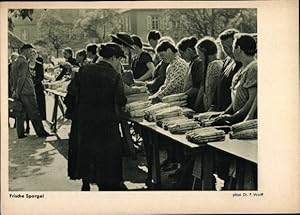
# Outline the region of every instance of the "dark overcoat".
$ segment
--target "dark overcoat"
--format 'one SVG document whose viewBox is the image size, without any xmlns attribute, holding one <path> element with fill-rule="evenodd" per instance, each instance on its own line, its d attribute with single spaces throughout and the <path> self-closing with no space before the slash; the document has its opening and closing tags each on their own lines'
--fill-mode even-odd
<svg viewBox="0 0 300 215">
<path fill-rule="evenodd" d="M 119 111 L 126 103 L 126 98 L 124 94 L 124 88 L 120 74 L 116 72 L 110 64 L 101 60 L 99 63 L 82 66 L 72 81 L 69 88 L 69 93 L 75 96 L 75 106 L 72 115 L 72 123 L 69 143 L 68 174 L 71 179 L 85 179 L 92 183 L 109 184 L 116 184 L 122 182 L 122 175 L 121 140 L 119 128 Z"/>
</svg>

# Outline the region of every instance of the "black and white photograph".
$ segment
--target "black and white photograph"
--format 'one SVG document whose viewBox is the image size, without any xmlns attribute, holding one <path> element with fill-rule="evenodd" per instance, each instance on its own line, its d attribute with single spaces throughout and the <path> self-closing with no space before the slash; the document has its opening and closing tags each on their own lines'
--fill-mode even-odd
<svg viewBox="0 0 300 215">
<path fill-rule="evenodd" d="M 205 7 L 204 3 L 196 7 L 185 6 L 175 7 L 170 3 L 163 7 L 155 7 L 137 6 L 89 7 L 81 6 L 48 7 L 41 4 L 21 7 L 10 6 L 6 9 L 7 31 L 1 33 L 7 38 L 7 45 L 0 49 L 7 48 L 7 60 L 1 60 L 7 68 L 5 96 L 1 95 L 1 101 L 5 100 L 7 114 L 5 118 L 7 133 L 7 184 L 9 200 L 31 199 L 35 201 L 43 201 L 48 191 L 67 194 L 90 195 L 103 192 L 102 199 L 107 195 L 141 193 L 146 196 L 162 191 L 169 195 L 173 193 L 204 194 L 228 194 L 234 199 L 264 198 L 265 168 L 260 136 L 264 131 L 266 120 L 261 118 L 266 106 L 259 107 L 264 101 L 262 85 L 267 82 L 263 74 L 273 72 L 263 70 L 265 61 L 261 59 L 260 47 L 264 46 L 264 40 L 260 37 L 259 7 L 240 7 L 232 2 L 232 7 Z M 284 186 L 284 182 L 273 187 Z M 268 134 L 275 138 L 276 133 Z"/>
<path fill-rule="evenodd" d="M 9 190 L 14 191 L 71 191 L 184 190 L 256 190 L 257 186 L 257 43 L 257 9 L 202 9 L 9 9 L 9 95 L 10 99 L 9 144 Z"/>
</svg>

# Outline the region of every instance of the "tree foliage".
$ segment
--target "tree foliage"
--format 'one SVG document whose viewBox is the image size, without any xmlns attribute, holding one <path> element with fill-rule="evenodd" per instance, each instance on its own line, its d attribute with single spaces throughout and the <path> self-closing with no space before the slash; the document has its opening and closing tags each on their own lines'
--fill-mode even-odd
<svg viewBox="0 0 300 215">
<path fill-rule="evenodd" d="M 110 9 L 102 9 L 100 10 L 86 10 L 82 11 L 82 15 L 81 16 L 76 22 L 74 28 L 74 32 L 76 32 L 77 37 L 84 38 L 87 40 L 85 41 L 100 43 L 109 40 L 109 34 L 114 33 L 118 31 L 119 27 L 118 17 L 119 15 L 116 10 Z"/>
<path fill-rule="evenodd" d="M 13 18 L 19 18 L 23 19 L 23 20 L 27 18 L 31 21 L 32 21 L 33 17 L 32 19 L 33 9 L 9 9 L 8 12 L 9 13 L 8 18 L 8 29 L 12 32 L 14 27 Z"/>
<path fill-rule="evenodd" d="M 246 32 L 256 32 L 256 9 L 171 9 L 166 11 L 164 15 L 167 17 L 168 25 L 166 33 L 173 35 L 174 39 L 179 39 L 186 36 L 193 35 L 199 38 L 206 36 L 211 36 L 216 37 L 224 30 L 228 28 L 235 28 L 241 31 Z"/>
<path fill-rule="evenodd" d="M 38 21 L 37 26 L 40 40 L 37 43 L 46 45 L 47 43 L 50 48 L 54 48 L 57 52 L 57 57 L 58 55 L 58 51 L 64 46 L 69 44 L 74 38 L 73 29 L 73 25 L 67 25 L 65 24 L 63 19 L 59 16 L 59 14 L 54 11 L 49 10 L 43 14 Z"/>
</svg>

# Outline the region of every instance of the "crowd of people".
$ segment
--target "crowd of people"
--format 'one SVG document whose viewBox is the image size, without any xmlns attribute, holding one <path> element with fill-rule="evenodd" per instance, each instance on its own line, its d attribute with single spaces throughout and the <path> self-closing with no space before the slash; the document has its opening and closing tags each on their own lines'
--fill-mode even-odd
<svg viewBox="0 0 300 215">
<path fill-rule="evenodd" d="M 147 39 L 154 52 L 154 56 L 145 50 L 142 40 L 138 35 L 130 35 L 124 32 L 120 32 L 111 36 L 111 41 L 100 45 L 94 44 L 87 45 L 85 49 L 78 50 L 74 57 L 72 48 L 65 48 L 62 53 L 67 63 L 61 65 L 61 71 L 54 80 L 58 81 L 68 76 L 71 81 L 67 89 L 67 94 L 64 101 L 67 108 L 67 117 L 72 120 L 69 143 L 68 172 L 70 179 L 82 179 L 82 191 L 90 190 L 90 183 L 96 183 L 100 190 L 122 190 L 122 144 L 119 123 L 126 128 L 127 124 L 121 121 L 120 115 L 126 103 L 126 96 L 132 94 L 148 91 L 151 95 L 149 98 L 153 104 L 161 102 L 163 97 L 173 94 L 184 93 L 188 95 L 188 107 L 194 110 L 198 113 L 210 111 L 218 111 L 222 113 L 215 118 L 219 125 L 225 125 L 232 124 L 257 117 L 256 99 L 257 93 L 257 85 L 256 38 L 249 34 L 241 33 L 235 29 L 227 29 L 216 38 L 210 37 L 197 38 L 193 36 L 183 38 L 176 44 L 171 37 L 162 35 L 158 30 L 149 31 Z M 25 136 L 23 125 L 26 113 L 33 125 L 38 136 L 50 135 L 44 130 L 40 120 L 45 119 L 45 99 L 42 82 L 43 78 L 42 65 L 37 60 L 37 53 L 31 45 L 24 45 L 16 60 L 12 59 L 11 74 L 11 96 L 21 101 L 24 106 L 24 111 L 17 119 L 17 128 L 19 139 Z M 164 165 L 165 169 L 177 168 L 174 162 L 181 160 L 173 157 L 174 149 L 169 149 L 168 157 Z M 124 68 L 123 61 L 130 56 L 134 56 L 129 68 Z M 73 66 L 80 69 L 74 71 Z M 224 59 L 220 53 L 225 53 Z"/>
</svg>

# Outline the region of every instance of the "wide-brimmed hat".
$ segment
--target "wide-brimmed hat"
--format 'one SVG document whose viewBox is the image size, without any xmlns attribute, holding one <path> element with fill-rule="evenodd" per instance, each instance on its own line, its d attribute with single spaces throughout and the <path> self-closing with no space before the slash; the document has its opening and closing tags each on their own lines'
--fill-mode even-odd
<svg viewBox="0 0 300 215">
<path fill-rule="evenodd" d="M 135 49 L 133 45 L 134 45 L 134 42 L 130 35 L 124 32 L 120 32 L 115 35 L 112 34 L 111 36 L 112 38 L 112 42 L 114 42 L 118 44 L 121 44 L 128 47 L 132 49 Z"/>
</svg>

